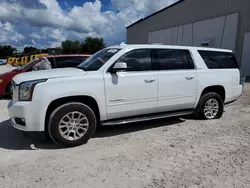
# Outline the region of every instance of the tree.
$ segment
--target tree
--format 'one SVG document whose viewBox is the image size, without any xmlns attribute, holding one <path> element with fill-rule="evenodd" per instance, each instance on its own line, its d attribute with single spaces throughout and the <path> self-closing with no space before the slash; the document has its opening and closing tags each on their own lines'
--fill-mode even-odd
<svg viewBox="0 0 250 188">
<path fill-rule="evenodd" d="M 40 52 L 43 53 L 48 53 L 48 49 L 41 49 Z"/>
<path fill-rule="evenodd" d="M 86 38 L 85 38 L 84 42 L 80 43 L 79 41 L 73 41 L 69 40 L 63 41 L 61 46 L 62 50 L 62 53 L 67 54 L 85 53 L 93 54 L 98 51 L 104 48 L 105 46 L 103 38 L 96 38 L 88 37 Z"/>
<path fill-rule="evenodd" d="M 13 56 L 13 52 L 16 51 L 17 51 L 17 49 L 12 47 L 13 46 L 7 45 L 3 45 L 5 46 L 0 45 L 0 57 L 4 57 Z"/>
<path fill-rule="evenodd" d="M 86 37 L 84 41 L 81 45 L 82 51 L 84 53 L 88 53 L 93 54 L 98 51 L 104 48 L 105 46 L 104 39 L 102 38 L 98 38 Z"/>
<path fill-rule="evenodd" d="M 39 53 L 39 50 L 36 48 L 32 46 L 28 46 L 30 47 L 25 47 L 22 54 L 25 55 L 27 55 Z"/>
<path fill-rule="evenodd" d="M 62 44 L 62 53 L 67 54 L 73 54 L 80 53 L 81 51 L 80 42 L 78 41 L 65 40 L 67 41 L 63 41 Z"/>
</svg>

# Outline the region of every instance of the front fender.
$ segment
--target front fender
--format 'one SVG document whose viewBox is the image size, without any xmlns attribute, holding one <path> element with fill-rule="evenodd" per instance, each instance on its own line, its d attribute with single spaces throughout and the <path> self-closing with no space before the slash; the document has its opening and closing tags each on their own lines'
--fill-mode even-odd
<svg viewBox="0 0 250 188">
<path fill-rule="evenodd" d="M 45 119 L 47 110 L 49 106 L 53 101 L 61 98 L 77 96 L 89 96 L 95 99 L 98 105 L 100 114 L 100 120 L 102 121 L 107 119 L 107 114 L 106 110 L 104 86 L 103 81 L 102 81 L 95 79 L 88 83 L 84 78 L 84 80 L 80 79 L 71 79 L 67 78 L 67 80 L 61 78 L 59 79 L 55 79 L 47 80 L 47 82 L 37 84 L 34 89 L 33 93 L 33 97 L 32 101 L 37 101 L 40 105 L 40 122 L 41 122 L 40 126 L 45 124 Z"/>
</svg>

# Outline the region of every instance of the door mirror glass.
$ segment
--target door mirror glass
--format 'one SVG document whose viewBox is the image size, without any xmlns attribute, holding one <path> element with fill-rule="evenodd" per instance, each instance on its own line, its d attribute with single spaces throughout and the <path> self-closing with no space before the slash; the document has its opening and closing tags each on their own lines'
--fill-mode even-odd
<svg viewBox="0 0 250 188">
<path fill-rule="evenodd" d="M 125 71 L 127 70 L 127 64 L 124 62 L 117 62 L 112 69 L 112 72 Z"/>
</svg>

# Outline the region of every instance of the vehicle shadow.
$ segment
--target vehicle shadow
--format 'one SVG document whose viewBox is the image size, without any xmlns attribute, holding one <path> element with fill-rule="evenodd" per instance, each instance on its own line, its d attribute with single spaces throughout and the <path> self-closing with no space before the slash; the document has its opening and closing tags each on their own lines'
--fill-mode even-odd
<svg viewBox="0 0 250 188">
<path fill-rule="evenodd" d="M 42 149 L 47 150 L 58 149 L 62 149 L 62 148 L 53 143 L 51 140 L 44 140 L 34 139 L 26 136 L 20 131 L 19 131 L 12 127 L 10 120 L 7 120 L 0 123 L 0 148 L 11 150 L 33 150 Z M 125 134 L 144 130 L 157 128 L 158 127 L 163 127 L 182 123 L 186 120 L 183 120 L 179 118 L 167 118 L 169 119 L 155 120 L 146 122 L 127 124 L 126 125 L 112 126 L 103 127 L 97 130 L 93 138 L 99 138 L 110 137 Z"/>
<path fill-rule="evenodd" d="M 44 141 L 37 139 L 33 139 L 24 135 L 21 131 L 19 131 L 12 127 L 10 120 L 7 120 L 0 123 L 0 148 L 14 150 L 27 150 L 46 149 L 55 149 L 59 148 L 59 147 L 48 140 L 49 141 L 42 140 Z"/>
</svg>

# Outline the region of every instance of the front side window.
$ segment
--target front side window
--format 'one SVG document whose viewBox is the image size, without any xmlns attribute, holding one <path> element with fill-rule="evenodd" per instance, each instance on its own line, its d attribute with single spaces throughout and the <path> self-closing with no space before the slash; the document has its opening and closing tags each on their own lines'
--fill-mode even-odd
<svg viewBox="0 0 250 188">
<path fill-rule="evenodd" d="M 238 68 L 238 65 L 233 53 L 227 52 L 223 52 L 205 51 L 200 50 L 198 51 L 201 56 L 209 69 L 233 69 Z"/>
<path fill-rule="evenodd" d="M 119 62 L 125 62 L 127 65 L 127 70 L 125 71 L 147 71 L 152 70 L 152 63 L 151 59 L 150 50 L 148 49 L 141 49 L 137 50 L 134 50 L 124 55 L 116 61 Z"/>
<path fill-rule="evenodd" d="M 100 69 L 106 62 L 118 52 L 121 50 L 116 48 L 111 48 L 109 49 L 104 49 L 98 52 L 91 56 L 86 60 L 78 66 L 77 67 L 86 71 L 96 71 Z"/>
<path fill-rule="evenodd" d="M 175 70 L 190 69 L 194 69 L 194 63 L 188 50 L 169 49 L 156 49 L 152 51 L 152 53 L 153 61 L 158 65 L 158 69 L 161 70 Z"/>
</svg>

